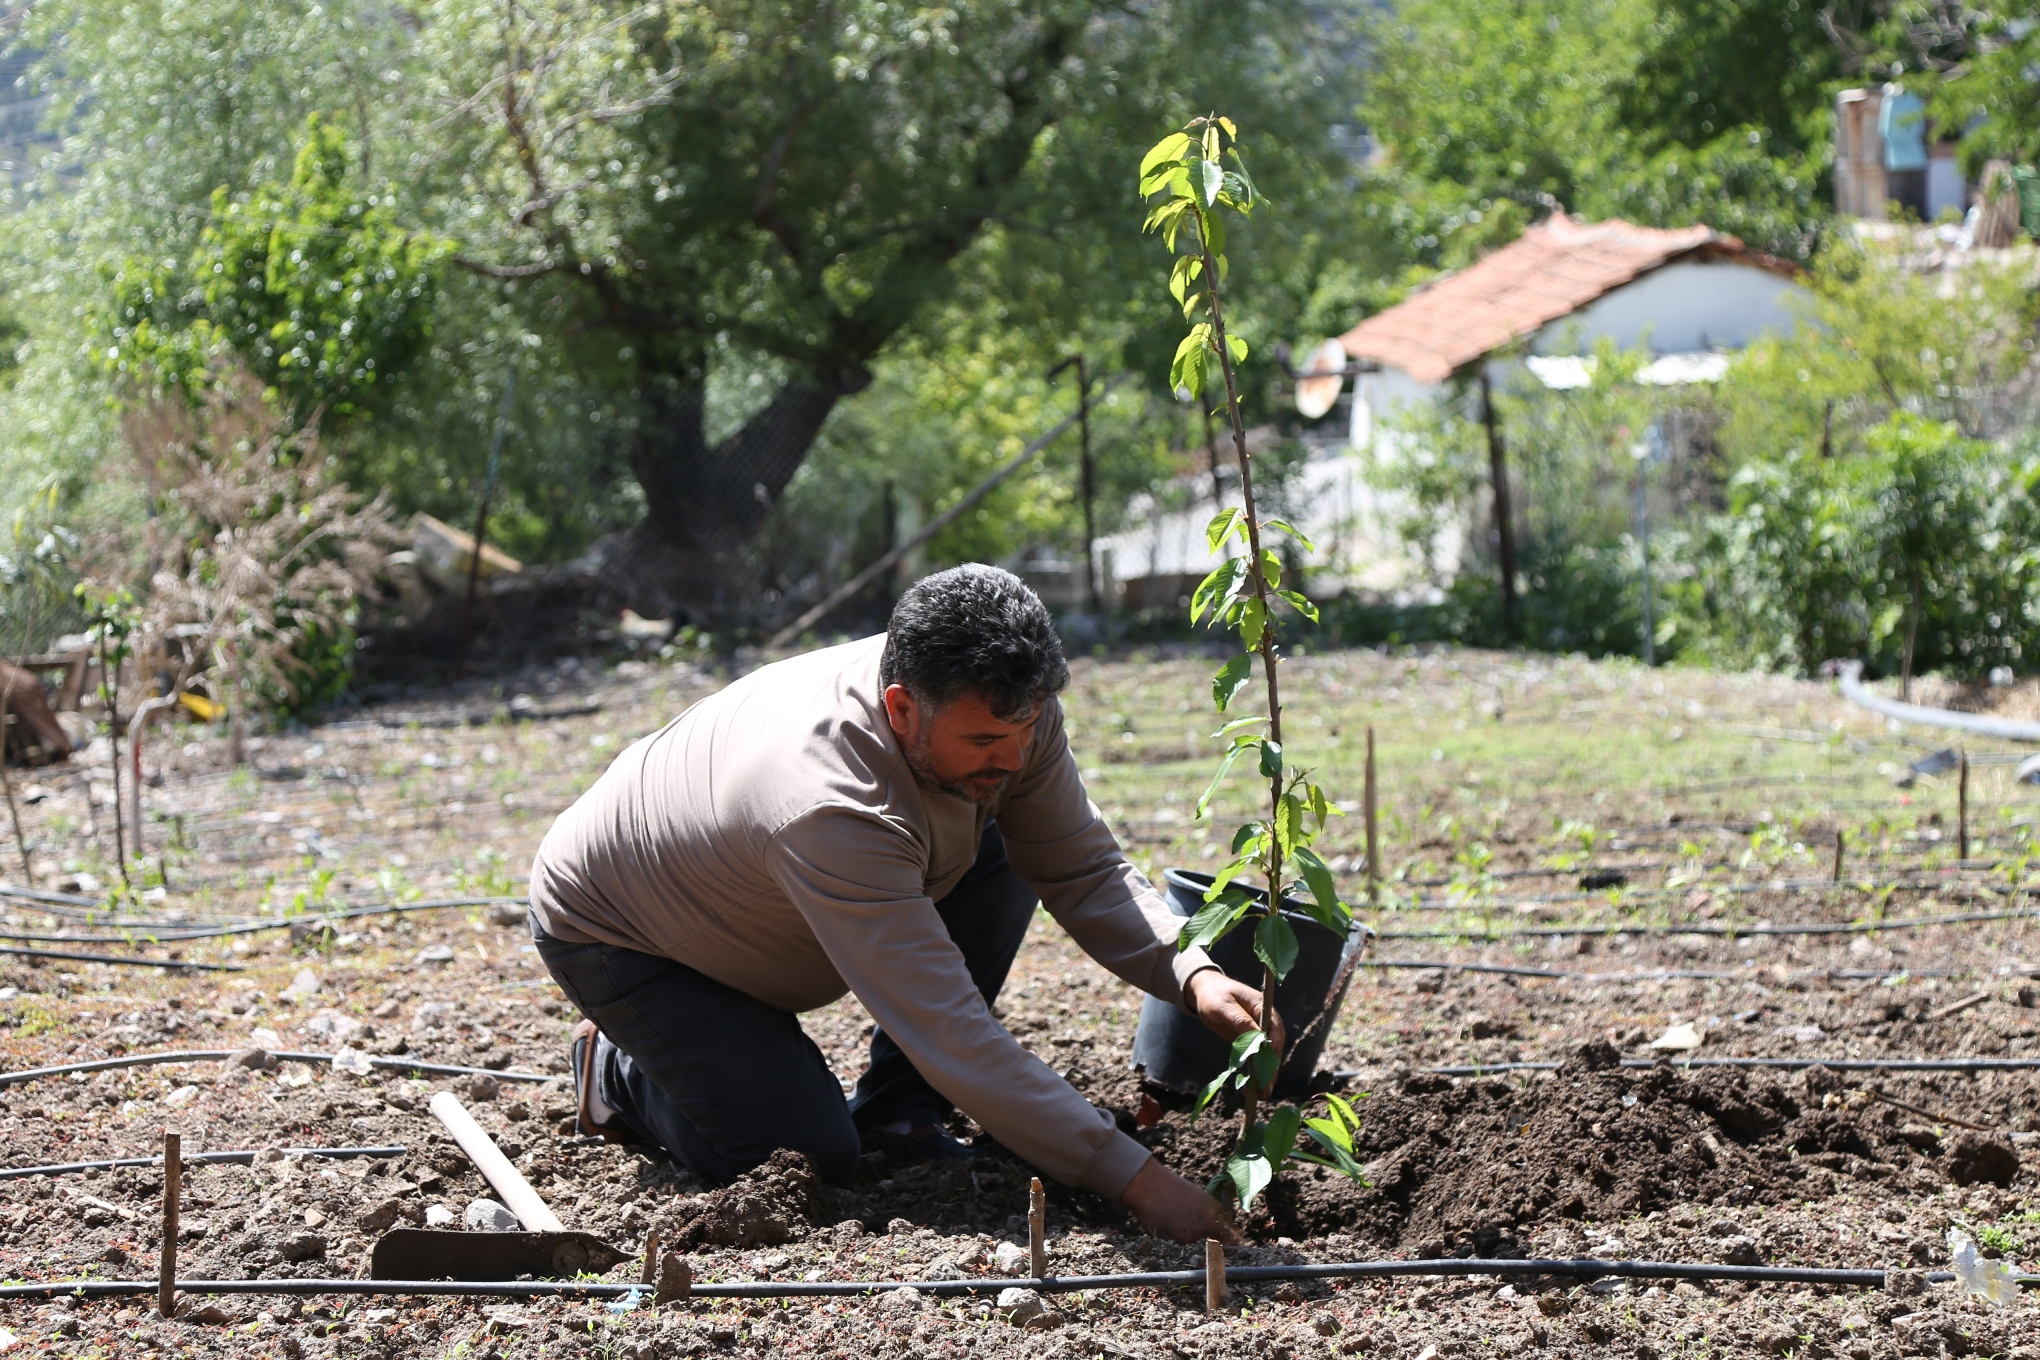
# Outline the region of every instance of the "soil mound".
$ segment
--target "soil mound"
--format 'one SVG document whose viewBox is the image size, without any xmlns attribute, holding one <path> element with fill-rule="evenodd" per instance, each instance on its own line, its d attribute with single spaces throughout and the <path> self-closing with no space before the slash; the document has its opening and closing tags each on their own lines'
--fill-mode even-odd
<svg viewBox="0 0 2040 1360">
<path fill-rule="evenodd" d="M 1985 1182 L 2007 1188 L 2020 1172 L 2020 1161 L 2017 1151 L 2007 1139 L 1976 1132 L 1964 1132 L 1955 1137 L 1947 1149 L 1946 1168 L 1950 1178 L 1960 1185 L 1966 1186 Z"/>
<path fill-rule="evenodd" d="M 1804 1112 L 1788 1090 L 1769 1077 L 1732 1069 L 1622 1071 L 1591 1044 L 1548 1079 L 1520 1085 L 1498 1079 L 1455 1083 L 1436 1076 L 1413 1075 L 1395 1092 L 1374 1094 L 1358 1104 L 1365 1122 L 1355 1144 L 1371 1183 L 1364 1187 L 1326 1170 L 1306 1167 L 1272 1187 L 1256 1230 L 1301 1238 L 1345 1231 L 1425 1256 L 1516 1255 L 1523 1228 L 1558 1219 L 1607 1220 L 1673 1206 L 1772 1203 L 1828 1193 L 1835 1172 L 1879 1181 L 1926 1163 L 1878 1114 L 1825 1109 Z M 1213 1175 L 1233 1131 L 1232 1120 L 1215 1111 L 1193 1124 L 1176 1114 L 1145 1136 L 1159 1156 L 1200 1181 Z"/>
<path fill-rule="evenodd" d="M 666 1226 L 666 1241 L 676 1250 L 710 1245 L 748 1247 L 779 1245 L 806 1235 L 809 1231 L 833 1222 L 834 1196 L 804 1154 L 783 1149 L 729 1185 L 677 1204 Z"/>
</svg>

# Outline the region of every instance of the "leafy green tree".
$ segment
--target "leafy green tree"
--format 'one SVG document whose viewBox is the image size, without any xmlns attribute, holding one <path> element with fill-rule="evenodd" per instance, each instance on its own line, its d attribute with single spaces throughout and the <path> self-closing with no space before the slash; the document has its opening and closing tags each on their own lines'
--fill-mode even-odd
<svg viewBox="0 0 2040 1360">
<path fill-rule="evenodd" d="M 529 0 L 497 9 L 437 0 L 398 14 L 362 0 L 272 6 L 217 0 L 110 14 L 81 0 L 38 10 L 31 38 L 52 52 L 48 70 L 82 89 L 71 150 L 88 168 L 68 212 L 106 216 L 90 233 L 116 257 L 187 258 L 217 186 L 237 203 L 277 179 L 279 149 L 309 113 L 347 127 L 363 183 L 394 182 L 404 226 L 455 243 L 460 276 L 442 284 L 433 350 L 375 439 L 347 456 L 392 473 L 415 456 L 432 472 L 408 483 L 423 500 L 459 489 L 459 474 L 434 447 L 435 419 L 472 435 L 508 362 L 540 367 L 551 414 L 574 430 L 564 445 L 589 469 L 575 495 L 639 507 L 638 558 L 645 580 L 698 607 L 717 591 L 739 594 L 740 559 L 843 397 L 864 389 L 894 342 L 945 311 L 963 275 L 997 278 L 1010 289 L 1008 325 L 1082 342 L 1102 369 L 1116 350 L 1140 364 L 1160 315 L 1135 303 L 1124 261 L 1136 247 L 1097 168 L 1114 147 L 1183 95 L 1223 100 L 1290 133 L 1268 153 L 1263 176 L 1315 210 L 1298 220 L 1344 230 L 1333 193 L 1351 163 L 1332 131 L 1347 118 L 1361 70 L 1350 57 L 1358 7 L 1176 0 L 1126 11 L 1079 0 L 973 0 L 938 11 L 872 1 L 704 6 L 661 0 L 622 10 L 587 0 Z M 532 477 L 533 513 L 559 514 Z M 1210 62 L 1215 51 L 1254 53 L 1252 61 Z"/>
<path fill-rule="evenodd" d="M 1393 192 L 1367 210 L 1394 223 L 1413 256 L 1449 265 L 1456 237 L 1485 235 L 1500 205 L 1513 204 L 1537 217 L 1556 205 L 1593 218 L 1620 215 L 1665 227 L 1701 221 L 1782 253 L 1804 257 L 1819 240 L 1826 158 L 1822 85 L 1838 64 L 1817 16 L 1768 0 L 1526 0 L 1502 6 L 1467 0 L 1411 0 L 1380 21 L 1377 79 L 1370 83 L 1361 113 L 1383 144 Z"/>
<path fill-rule="evenodd" d="M 236 199 L 222 186 L 211 195 L 211 218 L 190 258 L 180 266 L 133 258 L 115 275 L 102 362 L 123 378 L 180 391 L 197 403 L 238 363 L 262 381 L 294 424 L 336 426 L 388 403 L 390 387 L 428 350 L 442 243 L 398 224 L 393 194 L 365 193 L 354 183 L 348 147 L 339 129 L 314 116 L 307 121 L 288 186 L 259 186 L 248 198 Z"/>
</svg>

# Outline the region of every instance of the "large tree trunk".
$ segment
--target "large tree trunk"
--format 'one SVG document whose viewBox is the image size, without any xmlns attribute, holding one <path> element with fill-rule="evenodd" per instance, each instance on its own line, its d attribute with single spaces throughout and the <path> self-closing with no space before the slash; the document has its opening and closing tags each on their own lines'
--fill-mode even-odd
<svg viewBox="0 0 2040 1360">
<path fill-rule="evenodd" d="M 608 584 L 643 613 L 679 614 L 696 623 L 723 624 L 745 621 L 755 612 L 757 586 L 743 550 L 757 533 L 802 462 L 835 404 L 856 386 L 824 384 L 809 378 L 791 378 L 742 427 L 719 443 L 709 444 L 705 430 L 705 390 L 699 375 L 654 379 L 644 391 L 639 429 L 632 446 L 632 468 L 646 499 L 647 515 L 609 563 Z"/>
</svg>

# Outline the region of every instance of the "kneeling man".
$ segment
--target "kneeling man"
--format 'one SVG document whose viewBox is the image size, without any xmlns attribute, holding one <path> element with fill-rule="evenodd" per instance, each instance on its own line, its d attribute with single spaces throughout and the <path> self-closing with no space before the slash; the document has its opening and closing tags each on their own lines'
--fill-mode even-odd
<svg viewBox="0 0 2040 1360">
<path fill-rule="evenodd" d="M 806 1153 L 830 1182 L 849 1183 L 866 1139 L 889 1134 L 923 1158 L 969 1156 L 942 1128 L 956 1107 L 1046 1175 L 1123 1201 L 1150 1229 L 1180 1240 L 1232 1235 L 1212 1198 L 1159 1163 L 1007 1032 L 990 1013 L 1039 901 L 1088 954 L 1136 988 L 1189 1009 L 1227 1040 L 1259 1025 L 1259 993 L 1220 972 L 1200 949 L 1176 950 L 1180 920 L 1125 858 L 1081 783 L 1056 698 L 1069 676 L 1050 615 L 1022 581 L 999 569 L 969 564 L 923 579 L 902 595 L 885 635 L 803 655 L 753 671 L 626 750 L 545 836 L 531 873 L 532 931 L 545 965 L 583 1014 L 573 1049 L 583 1132 L 648 1139 L 711 1182 L 724 1183 L 784 1147 Z M 867 1068 L 849 1099 L 796 1017 L 836 1000 L 850 990 L 877 1021 Z"/>
</svg>

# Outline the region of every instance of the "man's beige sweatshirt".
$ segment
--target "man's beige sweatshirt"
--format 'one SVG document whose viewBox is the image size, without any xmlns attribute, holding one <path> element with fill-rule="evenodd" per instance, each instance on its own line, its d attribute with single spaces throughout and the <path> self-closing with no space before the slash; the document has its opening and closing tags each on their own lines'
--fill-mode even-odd
<svg viewBox="0 0 2040 1360">
<path fill-rule="evenodd" d="M 624 751 L 594 786 L 560 817 L 541 844 L 531 873 L 531 902 L 545 932 L 565 941 L 608 943 L 672 959 L 768 1005 L 798 1014 L 853 992 L 931 1085 L 1008 1147 L 1055 1179 L 1117 1197 L 1149 1155 L 991 1016 L 934 907 L 974 863 L 986 816 L 995 817 L 1015 873 L 1088 954 L 1135 987 L 1177 1005 L 1189 975 L 1212 964 L 1201 950 L 1176 951 L 1181 921 L 1129 863 L 1082 786 L 1056 701 L 1045 704 L 1021 769 L 990 810 L 923 784 L 914 777 L 882 705 L 882 635 L 769 665 L 736 682 Z"/>
</svg>

